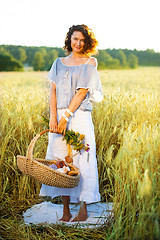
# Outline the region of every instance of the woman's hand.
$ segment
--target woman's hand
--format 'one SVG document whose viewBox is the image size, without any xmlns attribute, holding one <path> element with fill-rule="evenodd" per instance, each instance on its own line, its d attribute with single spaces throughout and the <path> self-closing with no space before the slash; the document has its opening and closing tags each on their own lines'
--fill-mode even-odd
<svg viewBox="0 0 160 240">
<path fill-rule="evenodd" d="M 51 117 L 50 119 L 49 126 L 50 132 L 57 132 L 58 130 L 58 126 L 57 117 L 53 117 L 55 118 Z"/>
<path fill-rule="evenodd" d="M 67 122 L 63 116 L 62 116 L 58 124 L 58 133 L 60 133 L 64 135 L 65 135 L 66 130 L 67 126 Z"/>
</svg>

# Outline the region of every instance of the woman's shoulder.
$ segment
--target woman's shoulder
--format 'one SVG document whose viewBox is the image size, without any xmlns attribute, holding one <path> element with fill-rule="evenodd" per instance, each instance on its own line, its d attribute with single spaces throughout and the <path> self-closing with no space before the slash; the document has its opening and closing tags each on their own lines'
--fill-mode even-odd
<svg viewBox="0 0 160 240">
<path fill-rule="evenodd" d="M 89 57 L 87 64 L 89 64 L 94 65 L 97 69 L 97 59 L 95 57 L 91 57 L 90 59 Z"/>
<path fill-rule="evenodd" d="M 97 67 L 97 59 L 94 57 L 90 57 L 88 58 L 84 58 L 83 62 L 77 65 L 72 65 L 75 66 L 79 66 L 88 65 L 86 64 L 91 65 L 92 65 L 96 67 Z M 69 64 L 69 57 L 68 56 L 66 57 L 60 57 L 56 59 L 56 60 L 61 62 L 63 65 L 68 66 L 73 66 Z"/>
</svg>

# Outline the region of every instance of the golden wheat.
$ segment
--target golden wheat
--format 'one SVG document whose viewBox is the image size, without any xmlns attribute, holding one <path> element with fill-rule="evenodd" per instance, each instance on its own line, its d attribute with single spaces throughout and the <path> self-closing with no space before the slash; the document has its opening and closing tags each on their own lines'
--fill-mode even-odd
<svg viewBox="0 0 160 240">
<path fill-rule="evenodd" d="M 103 230 L 98 239 L 118 239 L 122 238 L 129 239 L 158 239 L 160 235 L 159 220 L 160 222 L 160 203 L 159 199 L 160 193 L 160 86 L 160 68 L 139 68 L 135 70 L 123 70 L 99 71 L 103 87 L 104 95 L 104 99 L 101 103 L 93 105 L 93 110 L 92 114 L 95 130 L 100 189 L 102 201 L 114 201 L 114 222 L 107 230 Z M 47 72 L 29 72 L 12 73 L 0 73 L 1 93 L 1 146 L 0 151 L 1 155 L 0 164 L 1 168 L 0 183 L 0 189 L 1 199 L 5 209 L 5 201 L 9 206 L 13 200 L 16 205 L 20 204 L 23 209 L 32 202 L 39 192 L 40 184 L 34 180 L 22 175 L 17 168 L 16 163 L 16 154 L 25 155 L 28 146 L 33 136 L 42 131 L 44 127 L 41 120 L 41 114 L 49 115 L 49 83 L 46 79 Z M 43 231 L 42 238 L 38 238 L 37 232 L 33 233 L 31 229 L 18 226 L 12 221 L 10 225 L 11 230 L 19 229 L 21 238 L 34 235 L 36 239 L 45 239 L 45 234 Z M 43 136 L 36 144 L 34 151 L 34 156 L 39 156 L 44 158 L 47 144 L 47 136 Z M 6 227 L 9 223 L 4 220 L 1 224 Z M 18 240 L 18 230 L 16 230 Z M 12 235 L 7 234 L 8 238 Z"/>
</svg>

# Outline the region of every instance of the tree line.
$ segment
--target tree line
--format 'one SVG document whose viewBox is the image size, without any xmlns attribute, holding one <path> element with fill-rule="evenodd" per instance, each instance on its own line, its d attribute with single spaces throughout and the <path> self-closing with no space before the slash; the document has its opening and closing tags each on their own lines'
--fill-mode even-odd
<svg viewBox="0 0 160 240">
<path fill-rule="evenodd" d="M 25 67 L 32 67 L 36 71 L 48 71 L 50 68 L 54 60 L 58 57 L 62 57 L 66 56 L 65 52 L 62 48 L 42 47 L 29 47 L 25 46 L 5 45 L 0 45 L 0 71 L 23 71 Z M 153 50 L 148 49 L 144 51 L 139 51 L 135 49 L 134 50 L 124 49 L 107 49 L 103 50 L 99 50 L 99 53 L 95 56 L 98 61 L 98 69 L 118 69 L 131 68 L 135 68 L 139 65 L 140 66 L 160 66 L 160 53 Z"/>
</svg>

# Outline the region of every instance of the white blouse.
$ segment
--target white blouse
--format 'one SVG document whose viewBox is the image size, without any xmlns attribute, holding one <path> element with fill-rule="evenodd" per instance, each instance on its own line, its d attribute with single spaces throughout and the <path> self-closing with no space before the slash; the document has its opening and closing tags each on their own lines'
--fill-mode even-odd
<svg viewBox="0 0 160 240">
<path fill-rule="evenodd" d="M 86 96 L 79 107 L 80 110 L 87 111 L 92 111 L 92 101 L 99 102 L 101 102 L 103 98 L 103 95 L 101 83 L 99 77 L 97 70 L 95 66 L 91 64 L 87 64 L 87 63 L 74 66 L 65 65 L 61 60 L 60 58 L 57 58 L 53 63 L 51 68 L 47 76 L 49 80 L 53 82 L 56 86 L 57 108 L 60 109 L 64 108 L 68 108 L 69 105 L 73 97 L 77 91 L 77 90 L 81 88 L 88 89 L 87 95 Z"/>
</svg>

